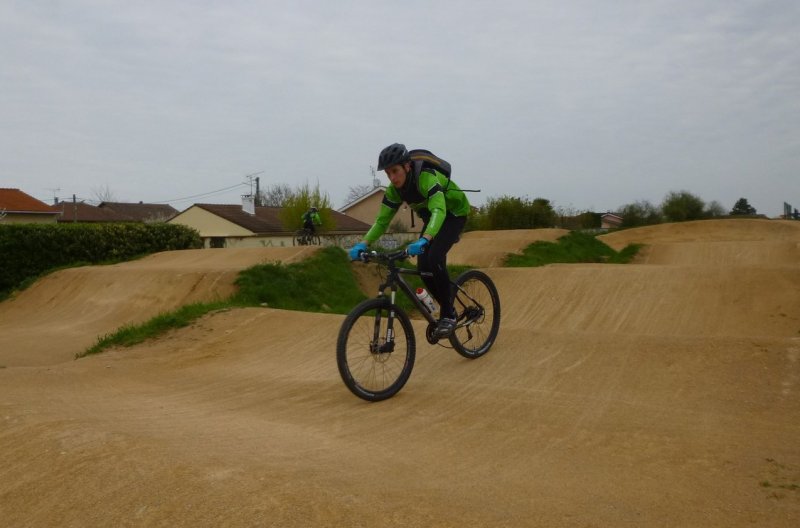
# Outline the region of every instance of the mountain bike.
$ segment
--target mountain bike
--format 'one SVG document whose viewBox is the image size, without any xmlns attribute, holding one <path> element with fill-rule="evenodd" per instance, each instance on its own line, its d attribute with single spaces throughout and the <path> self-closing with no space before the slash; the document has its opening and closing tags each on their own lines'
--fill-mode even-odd
<svg viewBox="0 0 800 528">
<path fill-rule="evenodd" d="M 296 231 L 293 238 L 293 246 L 301 245 L 299 246 L 308 245 L 321 245 L 321 240 L 319 235 L 314 232 L 310 229 L 306 228 L 303 228 Z"/>
<path fill-rule="evenodd" d="M 337 343 L 337 365 L 343 381 L 351 392 L 362 399 L 373 402 L 387 399 L 398 393 L 408 380 L 414 365 L 416 350 L 416 338 L 409 314 L 395 302 L 398 290 L 407 297 L 420 312 L 428 323 L 425 334 L 429 344 L 441 344 L 434 333 L 437 325 L 436 318 L 417 297 L 403 275 L 431 276 L 431 273 L 399 267 L 398 263 L 408 258 L 406 249 L 390 253 L 364 252 L 359 259 L 365 263 L 374 262 L 387 267 L 385 281 L 380 285 L 377 297 L 362 301 L 347 315 L 339 331 Z M 473 359 L 484 356 L 490 349 L 498 336 L 501 312 L 499 295 L 493 281 L 482 271 L 472 269 L 464 272 L 451 281 L 453 304 L 457 314 L 457 323 L 454 331 L 446 340 L 462 356 Z"/>
</svg>

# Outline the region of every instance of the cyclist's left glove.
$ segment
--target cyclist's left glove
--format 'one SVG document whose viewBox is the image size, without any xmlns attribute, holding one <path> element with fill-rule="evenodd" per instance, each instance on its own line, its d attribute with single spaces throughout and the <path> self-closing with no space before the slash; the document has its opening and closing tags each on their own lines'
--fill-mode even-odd
<svg viewBox="0 0 800 528">
<path fill-rule="evenodd" d="M 417 241 L 411 244 L 407 248 L 407 253 L 412 256 L 417 256 L 423 253 L 425 247 L 428 243 L 428 240 L 423 237 Z"/>
</svg>

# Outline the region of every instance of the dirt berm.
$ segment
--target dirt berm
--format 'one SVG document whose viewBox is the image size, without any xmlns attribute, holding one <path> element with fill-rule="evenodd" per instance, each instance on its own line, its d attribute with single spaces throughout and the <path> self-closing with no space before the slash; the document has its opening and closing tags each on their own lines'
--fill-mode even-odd
<svg viewBox="0 0 800 528">
<path fill-rule="evenodd" d="M 555 265 L 532 269 L 495 268 L 502 256 L 538 238 L 554 239 L 556 232 L 468 233 L 450 255 L 453 262 L 474 259 L 497 283 L 503 303 L 503 322 L 497 344 L 486 357 L 470 362 L 447 349 L 418 342 L 418 360 L 409 382 L 396 398 L 374 405 L 356 399 L 342 385 L 335 364 L 335 339 L 343 316 L 253 308 L 218 313 L 155 341 L 78 360 L 71 358 L 103 334 L 187 302 L 228 294 L 236 271 L 260 261 L 304 258 L 293 250 L 175 252 L 112 267 L 92 267 L 58 272 L 0 306 L 0 523 L 12 527 L 161 526 L 309 526 L 774 527 L 800 527 L 800 222 L 733 220 L 683 223 L 618 232 L 602 238 L 615 248 L 635 241 L 648 244 L 634 265 Z"/>
</svg>

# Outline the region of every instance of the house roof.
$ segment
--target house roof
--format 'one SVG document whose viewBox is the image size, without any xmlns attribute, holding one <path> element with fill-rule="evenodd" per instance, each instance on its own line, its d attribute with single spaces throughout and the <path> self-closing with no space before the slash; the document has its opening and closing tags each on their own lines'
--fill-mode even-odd
<svg viewBox="0 0 800 528">
<path fill-rule="evenodd" d="M 179 212 L 169 204 L 150 204 L 141 202 L 135 203 L 109 202 L 101 202 L 98 207 L 102 209 L 109 209 L 120 215 L 124 216 L 133 221 L 166 220 Z"/>
<path fill-rule="evenodd" d="M 101 208 L 82 202 L 73 202 L 63 201 L 51 207 L 61 214 L 57 222 L 129 222 L 137 220 L 130 217 L 120 214 L 113 210 L 106 208 Z"/>
<path fill-rule="evenodd" d="M 50 207 L 50 206 L 15 188 L 0 188 L 0 210 L 4 210 L 8 213 L 52 214 L 58 213 Z"/>
<path fill-rule="evenodd" d="M 241 205 L 219 204 L 197 204 L 193 206 L 198 207 L 248 230 L 256 234 L 288 232 L 280 218 L 281 207 L 255 207 L 255 216 L 244 212 Z M 335 225 L 335 232 L 365 232 L 371 227 L 365 223 L 331 209 L 330 213 Z"/>
</svg>

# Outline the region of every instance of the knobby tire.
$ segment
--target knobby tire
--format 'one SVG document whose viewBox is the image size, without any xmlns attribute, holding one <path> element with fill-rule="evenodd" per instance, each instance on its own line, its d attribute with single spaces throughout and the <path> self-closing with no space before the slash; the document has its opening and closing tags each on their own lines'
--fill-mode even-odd
<svg viewBox="0 0 800 528">
<path fill-rule="evenodd" d="M 449 338 L 450 343 L 459 354 L 470 359 L 475 359 L 487 353 L 496 340 L 499 330 L 501 311 L 499 296 L 496 287 L 490 277 L 480 270 L 473 269 L 465 272 L 458 276 L 454 282 L 465 291 L 457 290 L 454 302 L 454 307 L 459 315 L 458 327 Z M 468 323 L 462 326 L 464 322 Z"/>
<path fill-rule="evenodd" d="M 343 381 L 350 391 L 360 398 L 373 402 L 384 400 L 394 396 L 407 382 L 412 371 L 415 359 L 415 336 L 411 322 L 407 314 L 396 306 L 392 306 L 388 298 L 374 298 L 361 302 L 346 317 L 340 329 L 337 342 L 337 365 Z M 376 350 L 386 345 L 387 323 L 390 310 L 394 310 L 394 350 L 383 352 Z M 376 342 L 375 333 L 376 319 L 379 323 Z"/>
</svg>

